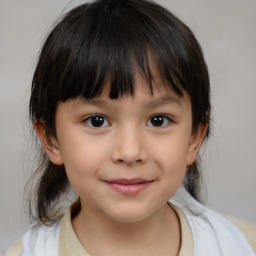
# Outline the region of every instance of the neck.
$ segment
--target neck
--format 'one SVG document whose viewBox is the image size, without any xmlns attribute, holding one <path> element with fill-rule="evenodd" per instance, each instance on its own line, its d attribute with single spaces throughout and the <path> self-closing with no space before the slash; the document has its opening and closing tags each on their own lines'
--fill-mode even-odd
<svg viewBox="0 0 256 256">
<path fill-rule="evenodd" d="M 81 210 L 77 216 L 72 221 L 75 232 L 83 247 L 92 255 L 135 255 L 177 255 L 180 247 L 180 229 L 178 217 L 173 209 L 167 205 L 165 205 L 155 213 L 142 221 L 134 222 L 117 222 L 100 213 L 95 211 L 89 207 L 82 205 Z"/>
</svg>

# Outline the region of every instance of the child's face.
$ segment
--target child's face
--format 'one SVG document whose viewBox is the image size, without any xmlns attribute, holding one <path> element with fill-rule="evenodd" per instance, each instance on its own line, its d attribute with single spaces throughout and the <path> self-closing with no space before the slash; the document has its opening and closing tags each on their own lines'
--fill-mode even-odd
<svg viewBox="0 0 256 256">
<path fill-rule="evenodd" d="M 154 95 L 151 95 L 144 81 L 140 81 L 140 87 L 137 87 L 135 98 L 128 96 L 116 100 L 112 100 L 105 96 L 86 101 L 82 99 L 71 100 L 64 103 L 59 103 L 56 114 L 56 127 L 57 141 L 52 139 L 45 148 L 52 162 L 59 164 L 64 163 L 69 181 L 81 198 L 82 210 L 90 209 L 99 214 L 117 221 L 133 222 L 145 219 L 163 208 L 169 198 L 173 196 L 181 184 L 185 175 L 186 167 L 194 161 L 204 135 L 205 128 L 199 127 L 198 132 L 192 135 L 192 116 L 190 99 L 184 91 L 184 97 L 178 96 L 170 90 L 163 89 L 159 91 L 155 90 Z"/>
</svg>

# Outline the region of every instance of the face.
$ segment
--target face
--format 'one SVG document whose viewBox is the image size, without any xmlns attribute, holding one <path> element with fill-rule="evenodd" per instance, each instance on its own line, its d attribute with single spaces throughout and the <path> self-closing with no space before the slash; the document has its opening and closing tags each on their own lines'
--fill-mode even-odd
<svg viewBox="0 0 256 256">
<path fill-rule="evenodd" d="M 133 98 L 129 96 L 115 100 L 111 100 L 105 95 L 91 100 L 77 99 L 58 104 L 56 115 L 56 129 L 57 139 L 47 140 L 48 146 L 44 144 L 47 153 L 52 162 L 59 164 L 64 163 L 69 181 L 81 199 L 82 209 L 88 209 L 118 222 L 136 222 L 147 218 L 161 209 L 174 194 L 182 183 L 187 166 L 194 161 L 204 134 L 200 128 L 197 133 L 192 134 L 192 116 L 190 100 L 186 92 L 182 98 L 167 89 L 155 90 L 153 97 L 149 92 L 146 85 L 141 82 L 142 86 L 136 88 L 136 94 Z"/>
</svg>

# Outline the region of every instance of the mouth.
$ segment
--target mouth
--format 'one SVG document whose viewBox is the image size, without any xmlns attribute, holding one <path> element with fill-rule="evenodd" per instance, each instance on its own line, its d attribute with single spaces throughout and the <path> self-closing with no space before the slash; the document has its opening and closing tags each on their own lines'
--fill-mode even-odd
<svg viewBox="0 0 256 256">
<path fill-rule="evenodd" d="M 133 179 L 117 179 L 105 181 L 106 184 L 112 189 L 119 193 L 126 195 L 134 195 L 140 193 L 152 184 L 154 180 L 148 180 L 139 178 L 135 178 Z"/>
</svg>

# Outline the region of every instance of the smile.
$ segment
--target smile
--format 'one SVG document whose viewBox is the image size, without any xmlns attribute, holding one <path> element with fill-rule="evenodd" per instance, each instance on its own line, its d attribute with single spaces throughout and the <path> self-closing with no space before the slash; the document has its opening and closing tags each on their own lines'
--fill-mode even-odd
<svg viewBox="0 0 256 256">
<path fill-rule="evenodd" d="M 152 180 L 148 180 L 136 178 L 137 179 L 117 179 L 115 180 L 105 181 L 108 186 L 112 189 L 122 194 L 127 195 L 134 195 L 139 193 L 146 189 L 147 187 L 151 185 L 153 181 Z"/>
</svg>

